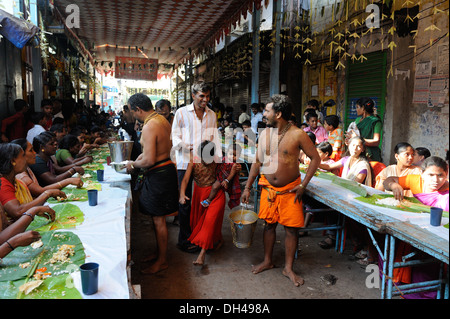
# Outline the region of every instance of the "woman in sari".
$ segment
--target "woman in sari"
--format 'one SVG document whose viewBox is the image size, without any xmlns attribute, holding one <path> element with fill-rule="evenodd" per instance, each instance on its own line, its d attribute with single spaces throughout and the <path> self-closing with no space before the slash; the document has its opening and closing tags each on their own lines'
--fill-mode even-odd
<svg viewBox="0 0 450 319">
<path fill-rule="evenodd" d="M 38 197 L 34 200 L 26 185 L 15 177 L 15 175 L 22 172 L 26 169 L 26 160 L 22 148 L 16 144 L 9 143 L 5 144 L 0 144 L 0 172 L 1 176 L 0 197 L 0 202 L 3 206 L 10 220 L 13 221 L 19 219 L 25 212 L 33 207 L 42 205 L 50 197 L 65 197 L 65 193 L 56 189 L 45 191 Z"/>
<path fill-rule="evenodd" d="M 58 174 L 54 163 L 51 157 L 56 154 L 57 145 L 55 133 L 47 132 L 43 132 L 34 138 L 33 143 L 33 148 L 37 154 L 35 164 L 29 165 L 41 186 L 45 186 L 61 182 L 66 179 L 72 177 L 75 173 L 79 173 L 80 175 L 84 175 L 84 169 L 80 166 L 76 166 L 75 164 L 63 166 L 68 169 L 67 170 Z"/>
<path fill-rule="evenodd" d="M 342 158 L 338 161 L 334 163 L 329 164 L 321 163 L 318 168 L 324 169 L 328 171 L 334 171 L 332 170 L 343 168 L 341 176 L 342 178 L 355 181 L 359 183 L 372 187 L 372 176 L 371 167 L 365 155 L 364 139 L 358 136 L 355 136 L 349 140 L 348 151 L 349 155 Z"/>
<path fill-rule="evenodd" d="M 395 198 L 399 200 L 403 199 L 403 193 L 404 189 L 409 189 L 418 200 L 422 203 L 429 206 L 439 207 L 446 211 L 449 211 L 449 183 L 447 179 L 448 171 L 448 165 L 443 159 L 435 156 L 431 156 L 424 161 L 422 165 L 423 174 L 419 175 L 409 175 L 401 177 L 389 177 L 383 183 L 386 190 L 393 192 Z"/>
<path fill-rule="evenodd" d="M 365 97 L 360 99 L 356 102 L 356 111 L 358 116 L 355 121 L 357 127 L 359 131 L 359 136 L 365 139 L 365 145 L 367 156 L 370 161 L 374 161 L 381 162 L 381 151 L 379 147 L 381 134 L 382 130 L 382 124 L 380 118 L 376 115 L 374 115 L 375 109 L 374 105 L 374 101 L 369 98 Z M 346 133 L 346 138 L 348 139 L 357 135 L 354 131 Z"/>
<path fill-rule="evenodd" d="M 401 177 L 406 176 L 411 174 L 415 175 L 419 175 L 422 173 L 422 169 L 420 167 L 413 165 L 415 151 L 413 147 L 408 143 L 401 142 L 397 144 L 394 149 L 394 155 L 397 162 L 396 164 L 390 165 L 381 171 L 376 177 L 376 183 L 375 188 L 382 191 L 386 191 L 383 185 L 383 183 L 388 177 L 392 176 Z M 413 193 L 409 189 L 405 189 L 403 195 L 408 197 L 412 197 Z"/>
<path fill-rule="evenodd" d="M 26 162 L 26 167 L 25 171 L 16 175 L 16 179 L 22 181 L 28 188 L 33 198 L 37 198 L 45 191 L 52 189 L 61 189 L 69 185 L 74 185 L 78 187 L 82 187 L 83 185 L 81 178 L 77 177 L 71 177 L 63 180 L 56 183 L 41 187 L 36 177 L 33 172 L 28 165 L 32 165 L 36 163 L 36 153 L 34 150 L 32 145 L 25 139 L 18 139 L 11 142 L 11 143 L 19 145 L 23 149 Z"/>
<path fill-rule="evenodd" d="M 196 265 L 203 265 L 205 260 L 206 251 L 213 248 L 219 248 L 223 242 L 221 230 L 225 206 L 225 194 L 222 188 L 219 189 L 216 195 L 206 208 L 200 202 L 209 196 L 213 185 L 216 180 L 216 176 L 217 162 L 213 160 L 215 152 L 214 143 L 205 140 L 200 146 L 201 162 L 193 160 L 189 163 L 185 174 L 180 186 L 180 203 L 185 204 L 186 200 L 191 200 L 184 194 L 192 172 L 194 180 L 194 188 L 191 203 L 191 211 L 190 224 L 192 231 L 191 235 L 188 239 L 191 243 L 199 246 L 201 250 L 197 258 L 193 263 Z M 215 243 L 218 246 L 214 247 Z"/>
<path fill-rule="evenodd" d="M 401 177 L 388 177 L 383 183 L 386 190 L 392 191 L 396 199 L 403 200 L 403 189 L 410 189 L 414 196 L 422 203 L 428 206 L 439 207 L 446 211 L 449 211 L 449 183 L 447 179 L 448 175 L 448 164 L 441 158 L 435 156 L 431 156 L 424 161 L 422 165 L 423 174 L 419 175 L 409 175 Z M 396 283 L 414 283 L 438 279 L 439 267 L 438 263 L 417 267 L 406 267 L 394 269 L 393 280 Z M 413 246 L 401 241 L 396 248 L 396 254 L 395 261 L 400 261 L 402 257 L 410 254 Z M 437 294 L 436 291 L 431 291 L 405 295 L 406 299 L 435 299 Z"/>
</svg>

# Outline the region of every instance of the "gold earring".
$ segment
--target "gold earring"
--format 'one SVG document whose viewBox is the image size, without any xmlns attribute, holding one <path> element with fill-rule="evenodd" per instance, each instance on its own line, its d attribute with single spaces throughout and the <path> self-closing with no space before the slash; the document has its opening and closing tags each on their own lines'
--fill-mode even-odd
<svg viewBox="0 0 450 319">
<path fill-rule="evenodd" d="M 46 150 L 42 149 L 42 153 L 43 152 Z"/>
<path fill-rule="evenodd" d="M 14 166 L 17 164 L 14 162 L 11 164 Z"/>
</svg>

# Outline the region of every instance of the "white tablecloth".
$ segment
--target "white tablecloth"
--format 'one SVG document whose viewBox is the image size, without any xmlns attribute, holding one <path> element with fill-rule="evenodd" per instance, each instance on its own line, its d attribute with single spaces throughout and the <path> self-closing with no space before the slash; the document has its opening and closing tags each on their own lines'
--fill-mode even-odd
<svg viewBox="0 0 450 319">
<path fill-rule="evenodd" d="M 125 224 L 126 201 L 129 195 L 127 190 L 111 186 L 116 182 L 125 182 L 130 180 L 130 175 L 116 173 L 111 167 L 105 164 L 105 181 L 101 182 L 102 190 L 98 192 L 98 206 L 89 206 L 88 201 L 84 202 L 70 202 L 79 207 L 84 214 L 84 222 L 80 225 L 73 229 L 67 229 L 78 235 L 85 249 L 86 258 L 86 262 L 94 262 L 99 264 L 99 276 L 98 293 L 91 295 L 84 295 L 82 292 L 80 275 L 79 271 L 72 273 L 75 287 L 79 290 L 83 297 L 87 299 L 129 299 L 128 281 L 126 268 L 127 254 L 127 246 Z"/>
</svg>

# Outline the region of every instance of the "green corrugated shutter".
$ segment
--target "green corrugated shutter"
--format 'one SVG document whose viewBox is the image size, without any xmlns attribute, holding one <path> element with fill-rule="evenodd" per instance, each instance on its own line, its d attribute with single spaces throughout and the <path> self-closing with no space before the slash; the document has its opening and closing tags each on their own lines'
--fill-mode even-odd
<svg viewBox="0 0 450 319">
<path fill-rule="evenodd" d="M 347 129 L 348 125 L 356 119 L 356 101 L 362 97 L 369 97 L 373 99 L 377 108 L 377 112 L 381 119 L 384 119 L 385 106 L 386 84 L 386 51 L 382 52 L 376 52 L 365 55 L 367 59 L 362 63 L 358 61 L 354 62 L 348 58 L 346 78 L 346 92 L 345 125 L 345 129 Z M 380 143 L 381 146 L 382 139 Z"/>
</svg>

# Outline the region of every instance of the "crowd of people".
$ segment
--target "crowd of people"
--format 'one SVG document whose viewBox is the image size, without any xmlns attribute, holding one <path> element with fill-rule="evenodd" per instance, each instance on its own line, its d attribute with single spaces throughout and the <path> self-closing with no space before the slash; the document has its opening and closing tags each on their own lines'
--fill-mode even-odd
<svg viewBox="0 0 450 319">
<path fill-rule="evenodd" d="M 449 210 L 448 189 L 448 152 L 446 160 L 433 155 L 425 147 L 415 147 L 406 142 L 398 143 L 394 150 L 396 162 L 387 166 L 382 163 L 380 145 L 382 125 L 372 98 L 360 98 L 356 104 L 357 118 L 344 133 L 339 116 L 321 114 L 318 100 L 308 101 L 302 124 L 297 123 L 290 100 L 285 94 L 273 95 L 265 105 L 255 103 L 250 106 L 252 117 L 248 114 L 246 105 L 242 105 L 236 121 L 233 116 L 233 109 L 225 108 L 219 103 L 210 103 L 211 87 L 203 82 L 192 85 L 192 103 L 179 108 L 174 114 L 170 102 L 164 99 L 157 102 L 154 107 L 148 96 L 140 93 L 132 95 L 120 114 L 120 125 L 134 143 L 131 159 L 127 165 L 127 172 L 136 177 L 136 190 L 139 194 L 139 211 L 152 217 L 156 238 L 157 249 L 144 260 L 153 262 L 141 272 L 152 275 L 169 267 L 167 256 L 168 242 L 167 216 L 173 216 L 179 227 L 177 247 L 184 252 L 199 253 L 193 263 L 200 266 L 206 264 L 206 251 L 220 249 L 223 242 L 221 230 L 226 203 L 230 209 L 248 201 L 256 179 L 261 192 L 259 217 L 265 221 L 263 236 L 264 260 L 252 268 L 254 274 L 273 268 L 272 255 L 277 225 L 281 224 L 285 230 L 285 266 L 281 272 L 297 286 L 302 285 L 304 280 L 294 272 L 293 265 L 297 248 L 299 233 L 311 220 L 304 212 L 304 206 L 314 205 L 303 192 L 317 169 L 393 194 L 396 200 L 414 196 L 424 204 Z M 0 240 L 0 258 L 16 247 L 28 244 L 40 236 L 36 232 L 23 232 L 36 214 L 54 218 L 52 209 L 43 205 L 49 197 L 65 197 L 61 189 L 70 184 L 82 187 L 82 181 L 74 173 L 84 174 L 83 165 L 93 160 L 86 153 L 91 149 L 107 141 L 107 129 L 111 123 L 110 114 L 69 101 L 42 101 L 42 112 L 28 114 L 28 104 L 21 99 L 14 102 L 17 113 L 2 121 L 2 143 L 0 147 L 0 208 L 2 212 Z M 359 237 L 354 254 L 359 264 L 366 265 L 377 262 L 376 249 Z M 239 179 L 244 172 L 239 160 L 243 144 L 256 148 L 256 156 L 243 189 Z M 319 246 L 326 249 L 334 246 L 335 234 L 330 230 Z M 299 164 L 307 166 L 305 177 L 301 179 Z M 221 137 L 230 142 L 222 152 Z M 266 127 L 279 129 L 275 135 Z"/>
<path fill-rule="evenodd" d="M 20 99 L 14 101 L 15 114 L 2 120 L 1 125 L 2 140 L 0 146 L 0 258 L 4 257 L 18 246 L 26 246 L 40 238 L 40 233 L 33 231 L 25 231 L 36 215 L 44 216 L 53 221 L 55 217 L 55 211 L 44 203 L 50 198 L 65 198 L 66 194 L 60 190 L 69 185 L 80 187 L 84 186 L 81 177 L 84 173 L 82 165 L 92 162 L 92 157 L 85 154 L 90 150 L 106 143 L 111 122 L 110 115 L 99 111 L 99 107 L 88 107 L 81 102 L 77 103 L 72 100 L 63 101 L 44 99 L 41 104 L 41 110 L 37 112 L 31 111 L 27 101 Z"/>
</svg>

